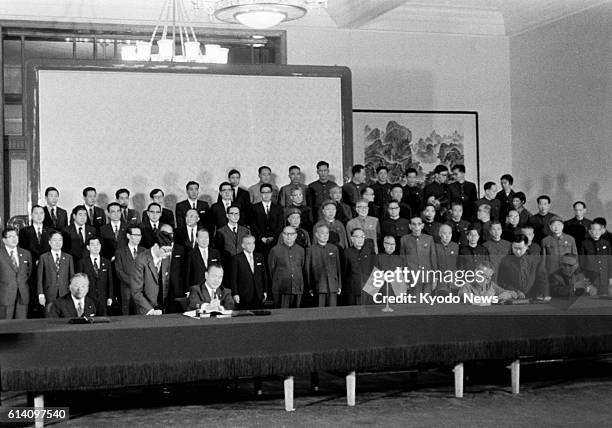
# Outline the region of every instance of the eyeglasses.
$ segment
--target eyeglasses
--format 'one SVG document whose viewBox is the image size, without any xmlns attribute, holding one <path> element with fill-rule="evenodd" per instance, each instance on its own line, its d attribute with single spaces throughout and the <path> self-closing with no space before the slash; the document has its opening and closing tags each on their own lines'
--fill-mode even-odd
<svg viewBox="0 0 612 428">
<path fill-rule="evenodd" d="M 149 211 L 150 214 L 161 214 L 161 211 Z"/>
</svg>

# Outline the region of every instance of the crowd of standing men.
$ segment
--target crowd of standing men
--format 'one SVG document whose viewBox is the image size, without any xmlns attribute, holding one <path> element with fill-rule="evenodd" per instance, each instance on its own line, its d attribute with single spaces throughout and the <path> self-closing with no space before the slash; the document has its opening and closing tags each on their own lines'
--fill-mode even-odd
<svg viewBox="0 0 612 428">
<path fill-rule="evenodd" d="M 537 198 L 539 212 L 532 214 L 525 208 L 526 194 L 513 190 L 513 177 L 507 174 L 500 177 L 501 189 L 493 182 L 484 183 L 484 196 L 479 199 L 476 185 L 465 180 L 465 166 L 437 166 L 432 181 L 423 187 L 417 181 L 418 171 L 409 167 L 400 183 L 389 183 L 387 167 L 377 167 L 375 181 L 367 183 L 364 165 L 353 165 L 351 179 L 341 186 L 329 179 L 329 164 L 323 160 L 316 165 L 318 180 L 304 185 L 299 166 L 289 166 L 289 184 L 279 188 L 272 183 L 272 170 L 265 165 L 258 169 L 260 181 L 247 189 L 240 186 L 241 173 L 233 169 L 219 186 L 218 200 L 211 205 L 199 198 L 199 184 L 193 180 L 186 184 L 186 199 L 176 204 L 174 212 L 164 206 L 164 191 L 156 188 L 150 192 L 151 203 L 141 215 L 129 207 L 130 190 L 119 188 L 105 210 L 97 206 L 96 188 L 83 188 L 83 204 L 73 208 L 70 213 L 59 206 L 59 190 L 49 186 L 45 191 L 46 206 L 35 205 L 31 211 L 31 224 L 18 231 L 8 226 L 3 230 L 0 254 L 0 319 L 51 316 L 123 315 L 134 314 L 157 315 L 215 303 L 230 309 L 259 309 L 270 299 L 276 308 L 367 303 L 362 290 L 374 267 L 385 271 L 402 267 L 442 271 L 483 270 L 488 281 L 459 289 L 455 283 L 440 278 L 421 281 L 410 292 L 497 294 L 506 298 L 547 297 L 553 295 L 606 294 L 612 285 L 611 240 L 604 218 L 586 219 L 586 204 L 578 200 L 574 205 L 575 217 L 566 221 L 550 212 L 551 198 L 543 194 Z"/>
</svg>

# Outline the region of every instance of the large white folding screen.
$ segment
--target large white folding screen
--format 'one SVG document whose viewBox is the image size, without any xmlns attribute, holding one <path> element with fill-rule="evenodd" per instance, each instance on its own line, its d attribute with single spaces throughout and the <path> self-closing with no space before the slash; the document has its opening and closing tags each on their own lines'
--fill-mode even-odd
<svg viewBox="0 0 612 428">
<path fill-rule="evenodd" d="M 239 75 L 68 70 L 40 70 L 38 76 L 39 184 L 42 191 L 48 186 L 60 188 L 62 206 L 71 207 L 82 202 L 81 190 L 86 186 L 96 186 L 104 201 L 113 200 L 116 188 L 125 187 L 131 190 L 137 208 L 143 208 L 148 200 L 148 191 L 159 186 L 173 199 L 184 199 L 184 186 L 189 179 L 198 181 L 206 200 L 216 199 L 218 184 L 226 179 L 228 170 L 234 168 L 242 171 L 242 184 L 248 186 L 258 181 L 257 168 L 261 165 L 270 165 L 279 186 L 288 183 L 287 168 L 294 163 L 301 166 L 306 183 L 316 179 L 315 164 L 320 160 L 330 161 L 332 174 L 340 181 L 342 176 L 342 128 L 341 79 L 334 77 Z"/>
</svg>

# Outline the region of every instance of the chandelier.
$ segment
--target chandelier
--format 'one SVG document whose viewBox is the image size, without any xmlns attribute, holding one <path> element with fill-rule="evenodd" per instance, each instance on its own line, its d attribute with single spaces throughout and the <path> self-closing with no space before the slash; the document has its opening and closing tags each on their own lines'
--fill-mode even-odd
<svg viewBox="0 0 612 428">
<path fill-rule="evenodd" d="M 234 24 L 241 24 L 248 27 L 258 29 L 264 29 L 272 27 L 286 21 L 296 20 L 303 17 L 310 8 L 321 7 L 327 7 L 327 0 L 218 0 L 213 5 L 208 7 L 209 15 L 221 21 Z M 206 8 L 204 4 L 207 0 L 192 0 L 195 9 Z"/>
<path fill-rule="evenodd" d="M 122 47 L 121 56 L 123 60 L 152 61 L 193 62 L 218 63 L 227 63 L 228 49 L 215 44 L 205 44 L 205 55 L 202 54 L 200 44 L 188 17 L 182 0 L 165 0 L 155 27 L 149 41 L 137 41 L 133 44 L 128 44 Z M 158 48 L 158 54 L 152 54 L 152 46 L 155 41 Z M 177 43 L 180 47 L 180 52 L 177 52 Z M 158 31 L 160 31 L 160 35 L 156 42 Z"/>
</svg>

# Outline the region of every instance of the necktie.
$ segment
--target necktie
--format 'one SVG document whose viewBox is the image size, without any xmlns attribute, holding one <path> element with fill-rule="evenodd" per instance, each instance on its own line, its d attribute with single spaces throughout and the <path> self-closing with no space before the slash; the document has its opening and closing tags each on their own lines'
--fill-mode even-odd
<svg viewBox="0 0 612 428">
<path fill-rule="evenodd" d="M 238 227 L 234 226 L 232 228 L 233 233 L 236 234 L 237 232 L 237 228 Z"/>
<path fill-rule="evenodd" d="M 55 208 L 52 208 L 51 211 L 52 223 L 53 221 L 54 226 L 57 226 L 57 218 Z"/>
<path fill-rule="evenodd" d="M 194 233 L 193 228 L 190 228 L 190 244 L 193 248 L 195 240 L 194 239 Z"/>
<path fill-rule="evenodd" d="M 93 210 L 91 207 L 88 209 L 89 215 L 89 220 L 92 225 L 93 223 Z"/>
<path fill-rule="evenodd" d="M 157 226 L 155 223 L 153 226 L 153 232 L 155 233 L 157 230 Z"/>
<path fill-rule="evenodd" d="M 236 200 L 237 192 L 237 188 L 234 188 L 233 191 L 233 198 L 234 202 Z"/>
<path fill-rule="evenodd" d="M 16 255 L 14 250 L 11 250 L 10 255 L 11 261 L 14 269 L 17 270 L 18 268 L 18 262 L 16 258 Z"/>
<path fill-rule="evenodd" d="M 79 301 L 77 304 L 77 313 L 78 317 L 82 317 L 84 312 L 82 302 Z"/>
<path fill-rule="evenodd" d="M 133 249 L 133 258 L 135 259 L 137 255 L 137 249 L 135 246 Z"/>
<path fill-rule="evenodd" d="M 116 224 L 114 227 L 114 231 L 115 239 L 119 238 L 118 237 L 118 227 Z"/>
<path fill-rule="evenodd" d="M 253 254 L 251 253 L 245 253 L 247 254 L 247 258 L 252 272 L 254 273 L 254 265 Z"/>
<path fill-rule="evenodd" d="M 269 212 L 269 207 L 266 203 L 266 205 L 264 205 L 265 209 L 265 213 L 268 218 Z"/>
<path fill-rule="evenodd" d="M 126 208 L 122 208 L 122 216 L 123 220 L 127 222 L 127 211 L 126 213 L 127 209 Z"/>
<path fill-rule="evenodd" d="M 83 227 L 79 227 L 78 231 L 80 236 L 81 236 L 82 242 L 85 243 L 85 238 L 83 234 Z"/>
<path fill-rule="evenodd" d="M 55 261 L 56 271 L 59 272 L 60 268 L 60 258 L 58 253 L 56 253 L 55 257 Z"/>
<path fill-rule="evenodd" d="M 99 273 L 99 267 L 98 263 L 97 258 L 94 258 L 94 262 L 93 265 L 94 271 L 96 275 L 96 277 Z"/>
<path fill-rule="evenodd" d="M 40 228 L 37 228 L 37 239 L 39 244 L 40 244 L 41 238 L 42 233 Z"/>
<path fill-rule="evenodd" d="M 192 205 L 192 209 L 197 210 L 195 201 Z"/>
</svg>

